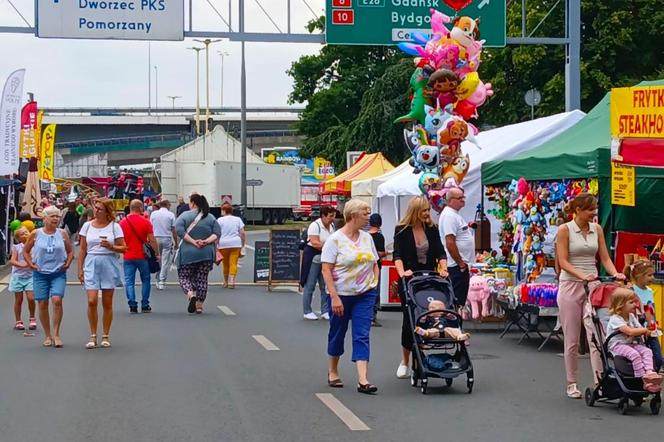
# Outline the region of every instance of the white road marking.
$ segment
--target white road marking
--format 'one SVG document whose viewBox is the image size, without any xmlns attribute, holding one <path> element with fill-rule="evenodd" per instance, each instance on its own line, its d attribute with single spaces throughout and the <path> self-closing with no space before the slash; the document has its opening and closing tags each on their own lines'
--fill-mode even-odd
<svg viewBox="0 0 664 442">
<path fill-rule="evenodd" d="M 252 335 L 253 338 L 267 350 L 270 351 L 276 351 L 280 349 L 263 335 Z"/>
<path fill-rule="evenodd" d="M 316 397 L 322 402 L 352 431 L 367 431 L 371 429 L 332 394 L 328 393 L 316 393 Z"/>
<path fill-rule="evenodd" d="M 236 314 L 236 313 L 226 306 L 220 305 L 221 306 L 217 306 L 219 310 L 223 312 L 225 315 L 230 316 L 235 316 Z"/>
<path fill-rule="evenodd" d="M 245 247 L 253 251 L 255 251 L 255 247 L 250 245 L 245 245 Z"/>
<path fill-rule="evenodd" d="M 4 284 L 5 285 L 9 284 L 11 278 L 11 274 L 9 274 L 0 280 L 0 284 Z"/>
</svg>

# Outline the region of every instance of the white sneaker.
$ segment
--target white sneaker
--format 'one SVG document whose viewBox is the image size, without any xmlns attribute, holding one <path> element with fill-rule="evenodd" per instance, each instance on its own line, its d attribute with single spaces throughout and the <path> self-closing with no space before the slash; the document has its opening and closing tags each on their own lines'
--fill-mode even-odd
<svg viewBox="0 0 664 442">
<path fill-rule="evenodd" d="M 312 312 L 307 314 L 306 314 L 302 317 L 307 320 L 316 320 L 320 319 L 316 315 L 316 314 Z"/>
<path fill-rule="evenodd" d="M 160 281 L 161 282 L 157 282 L 157 289 L 162 290 L 164 289 L 164 283 Z"/>
<path fill-rule="evenodd" d="M 330 318 L 329 314 L 327 312 L 325 313 L 324 313 L 319 317 L 324 320 L 329 320 Z"/>
<path fill-rule="evenodd" d="M 396 373 L 397 378 L 402 379 L 407 379 L 409 376 L 409 370 L 407 366 L 400 363 Z"/>
</svg>

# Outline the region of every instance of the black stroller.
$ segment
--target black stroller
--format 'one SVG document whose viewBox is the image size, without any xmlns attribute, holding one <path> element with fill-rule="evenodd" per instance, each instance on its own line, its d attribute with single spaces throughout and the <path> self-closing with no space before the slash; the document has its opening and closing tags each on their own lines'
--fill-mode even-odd
<svg viewBox="0 0 664 442">
<path fill-rule="evenodd" d="M 661 393 L 650 393 L 643 388 L 643 379 L 634 377 L 631 361 L 621 356 L 614 356 L 609 350 L 609 343 L 612 338 L 620 333 L 618 330 L 605 338 L 605 327 L 603 319 L 608 318 L 607 309 L 607 302 L 608 296 L 594 296 L 597 292 L 602 290 L 602 286 L 594 290 L 591 300 L 593 306 L 592 310 L 593 334 L 591 342 L 599 351 L 602 359 L 603 371 L 599 375 L 599 383 L 595 388 L 588 387 L 585 391 L 585 404 L 591 407 L 597 402 L 617 401 L 618 411 L 623 415 L 627 414 L 630 399 L 637 408 L 642 405 L 647 396 L 652 396 L 649 403 L 651 413 L 655 416 L 659 414 L 661 406 Z M 603 288 L 614 288 L 606 284 Z M 603 277 L 601 281 L 608 281 Z M 586 283 L 586 292 L 588 288 Z"/>
<path fill-rule="evenodd" d="M 426 394 L 429 377 L 444 379 L 447 386 L 451 386 L 455 377 L 467 375 L 467 393 L 472 393 L 474 383 L 472 363 L 468 354 L 465 342 L 447 338 L 425 338 L 414 332 L 415 326 L 422 326 L 430 314 L 440 312 L 445 320 L 461 328 L 463 320 L 459 314 L 452 310 L 440 310 L 428 311 L 428 306 L 431 301 L 436 300 L 442 301 L 447 306 L 452 305 L 454 297 L 451 283 L 435 272 L 415 272 L 414 276 L 407 281 L 401 280 L 405 284 L 406 306 L 413 336 L 411 386 L 420 387 L 422 394 Z M 433 367 L 431 356 L 436 357 L 437 366 Z"/>
</svg>

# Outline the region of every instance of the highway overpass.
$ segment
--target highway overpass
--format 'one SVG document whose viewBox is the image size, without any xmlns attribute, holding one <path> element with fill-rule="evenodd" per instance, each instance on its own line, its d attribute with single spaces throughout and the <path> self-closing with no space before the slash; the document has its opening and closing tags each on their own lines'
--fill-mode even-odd
<svg viewBox="0 0 664 442">
<path fill-rule="evenodd" d="M 56 136 L 56 151 L 66 164 L 93 154 L 106 154 L 109 167 L 151 162 L 167 152 L 181 146 L 195 138 L 196 130 L 195 109 L 183 108 L 163 108 L 149 110 L 145 108 L 44 108 L 44 124 L 54 123 L 58 125 Z M 247 108 L 247 123 L 248 145 L 259 154 L 262 147 L 290 146 L 300 146 L 301 138 L 295 134 L 293 126 L 303 108 Z M 238 108 L 211 109 L 210 129 L 221 124 L 227 132 L 239 139 L 240 129 L 240 113 Z M 200 125 L 201 131 L 205 131 L 204 110 L 202 110 Z"/>
</svg>

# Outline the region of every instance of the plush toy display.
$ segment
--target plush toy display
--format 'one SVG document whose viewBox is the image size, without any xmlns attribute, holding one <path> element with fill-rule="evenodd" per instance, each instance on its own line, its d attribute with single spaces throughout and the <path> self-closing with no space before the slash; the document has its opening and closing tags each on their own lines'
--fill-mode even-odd
<svg viewBox="0 0 664 442">
<path fill-rule="evenodd" d="M 485 277 L 478 274 L 471 277 L 470 280 L 467 300 L 472 312 L 472 318 L 475 320 L 489 316 L 490 304 L 489 306 L 490 294 L 489 286 Z"/>
</svg>

